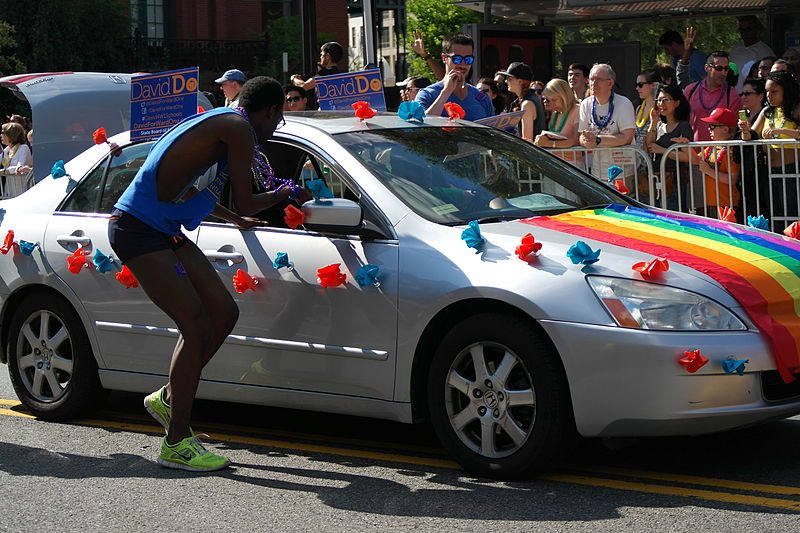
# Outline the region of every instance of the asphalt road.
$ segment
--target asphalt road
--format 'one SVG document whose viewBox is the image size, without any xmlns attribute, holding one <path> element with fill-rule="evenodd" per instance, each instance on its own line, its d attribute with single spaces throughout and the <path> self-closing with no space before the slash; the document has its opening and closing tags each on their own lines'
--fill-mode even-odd
<svg viewBox="0 0 800 533">
<path fill-rule="evenodd" d="M 360 418 L 209 402 L 197 402 L 194 429 L 212 434 L 211 445 L 236 463 L 234 467 L 216 474 L 197 474 L 160 468 L 154 461 L 160 444 L 159 430 L 141 407 L 142 395 L 114 393 L 95 419 L 53 424 L 31 418 L 19 406 L 4 367 L 0 368 L 0 531 L 20 532 L 41 531 L 207 532 L 220 531 L 469 531 L 673 531 L 797 531 L 800 525 L 800 462 L 796 461 L 800 444 L 800 418 L 710 437 L 642 440 L 612 451 L 597 441 L 584 441 L 565 467 L 532 481 L 507 483 L 475 478 L 461 471 L 438 445 L 429 428 Z"/>
</svg>

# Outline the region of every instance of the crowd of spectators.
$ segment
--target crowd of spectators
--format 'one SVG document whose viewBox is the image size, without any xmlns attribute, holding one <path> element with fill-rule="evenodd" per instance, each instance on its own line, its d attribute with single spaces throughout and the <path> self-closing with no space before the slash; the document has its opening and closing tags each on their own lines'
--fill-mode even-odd
<svg viewBox="0 0 800 533">
<path fill-rule="evenodd" d="M 0 162 L 0 196 L 5 198 L 17 196 L 26 190 L 32 171 L 33 130 L 29 118 L 16 114 L 4 118 L 3 123 L 0 127 L 0 143 L 2 143 L 2 158 Z"/>
</svg>

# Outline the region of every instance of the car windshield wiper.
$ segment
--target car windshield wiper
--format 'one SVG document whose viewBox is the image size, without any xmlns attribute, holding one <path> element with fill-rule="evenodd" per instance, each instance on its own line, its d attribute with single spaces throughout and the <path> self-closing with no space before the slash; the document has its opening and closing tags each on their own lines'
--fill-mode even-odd
<svg viewBox="0 0 800 533">
<path fill-rule="evenodd" d="M 491 223 L 507 221 L 512 220 L 518 220 L 522 218 L 528 218 L 524 216 L 514 215 L 507 215 L 505 216 L 494 216 L 478 218 L 477 221 L 480 223 Z"/>
</svg>

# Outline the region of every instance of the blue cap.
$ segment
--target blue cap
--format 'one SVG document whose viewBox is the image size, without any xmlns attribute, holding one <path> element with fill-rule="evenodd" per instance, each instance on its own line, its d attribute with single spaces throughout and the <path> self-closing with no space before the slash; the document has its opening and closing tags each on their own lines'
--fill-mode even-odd
<svg viewBox="0 0 800 533">
<path fill-rule="evenodd" d="M 221 78 L 215 80 L 215 83 L 221 84 L 226 81 L 236 81 L 242 83 L 244 83 L 246 80 L 245 76 L 243 72 L 237 69 L 232 69 L 225 72 Z"/>
</svg>

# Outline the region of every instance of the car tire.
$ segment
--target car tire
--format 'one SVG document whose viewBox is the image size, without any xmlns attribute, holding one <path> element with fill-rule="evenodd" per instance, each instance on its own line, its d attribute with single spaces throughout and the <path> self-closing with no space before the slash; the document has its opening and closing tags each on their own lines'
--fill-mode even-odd
<svg viewBox="0 0 800 533">
<path fill-rule="evenodd" d="M 428 378 L 428 407 L 432 425 L 443 445 L 466 470 L 479 475 L 504 480 L 528 478 L 538 472 L 554 468 L 561 457 L 572 449 L 576 435 L 568 388 L 561 364 L 551 344 L 525 322 L 513 316 L 496 313 L 482 313 L 463 320 L 445 335 L 435 352 Z"/>
<path fill-rule="evenodd" d="M 100 383 L 97 365 L 85 330 L 73 308 L 63 300 L 40 294 L 25 299 L 14 313 L 10 325 L 7 346 L 9 372 L 12 384 L 20 400 L 34 415 L 43 419 L 54 420 L 70 418 L 86 414 L 99 403 L 104 392 Z"/>
</svg>

